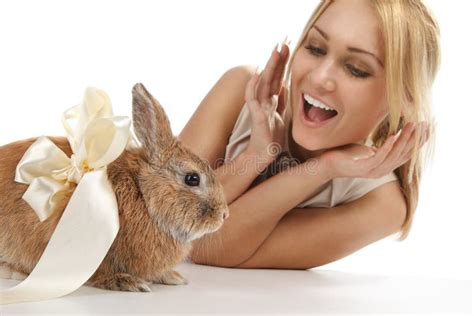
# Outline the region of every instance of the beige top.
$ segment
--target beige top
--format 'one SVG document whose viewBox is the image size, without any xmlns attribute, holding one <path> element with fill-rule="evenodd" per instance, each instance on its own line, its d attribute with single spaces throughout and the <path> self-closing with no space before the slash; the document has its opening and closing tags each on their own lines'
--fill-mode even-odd
<svg viewBox="0 0 474 316">
<path fill-rule="evenodd" d="M 362 196 L 379 186 L 385 183 L 398 180 L 394 172 L 377 179 L 344 177 L 336 178 L 322 185 L 319 191 L 311 198 L 298 205 L 297 208 L 310 207 L 332 207 L 342 203 L 349 202 Z M 236 122 L 226 148 L 225 157 L 225 161 L 232 161 L 247 147 L 250 140 L 251 130 L 251 117 L 246 103 L 242 109 Z M 288 136 L 285 136 L 285 142 L 282 147 L 282 152 L 263 173 L 257 177 L 250 187 L 254 186 L 277 173 L 292 163 L 296 163 L 297 160 L 290 155 L 288 148 Z"/>
</svg>

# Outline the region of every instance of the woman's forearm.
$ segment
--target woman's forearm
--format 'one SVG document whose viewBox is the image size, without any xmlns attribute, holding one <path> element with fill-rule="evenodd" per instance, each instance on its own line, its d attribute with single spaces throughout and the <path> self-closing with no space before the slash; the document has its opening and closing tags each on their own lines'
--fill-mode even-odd
<svg viewBox="0 0 474 316">
<path fill-rule="evenodd" d="M 229 205 L 230 215 L 221 229 L 215 233 L 205 236 L 194 243 L 193 261 L 199 263 L 233 267 L 244 261 L 252 255 L 270 234 L 284 215 L 300 203 L 313 195 L 320 186 L 330 180 L 330 176 L 323 166 L 313 161 L 291 167 L 256 186 L 246 192 Z"/>
</svg>

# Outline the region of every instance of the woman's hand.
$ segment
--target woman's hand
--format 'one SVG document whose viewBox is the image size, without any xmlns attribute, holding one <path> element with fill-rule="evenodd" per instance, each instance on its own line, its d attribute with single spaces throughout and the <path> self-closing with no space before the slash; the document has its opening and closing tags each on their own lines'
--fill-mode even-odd
<svg viewBox="0 0 474 316">
<path fill-rule="evenodd" d="M 417 124 L 412 123 L 408 123 L 395 135 L 390 136 L 380 148 L 370 147 L 358 144 L 350 144 L 338 147 L 324 152 L 317 158 L 320 162 L 327 170 L 331 174 L 331 178 L 344 177 L 379 178 L 391 172 L 411 159 L 415 143 L 415 129 L 418 128 L 422 136 L 420 147 L 426 142 L 429 137 L 428 123 L 422 122 Z"/>
<path fill-rule="evenodd" d="M 281 116 L 284 109 L 284 98 L 282 86 L 282 82 L 284 71 L 289 55 L 289 48 L 284 42 L 280 51 L 275 48 L 272 52 L 271 56 L 261 74 L 255 73 L 249 81 L 246 88 L 245 99 L 252 119 L 251 136 L 247 151 L 256 156 L 264 162 L 269 163 L 277 157 L 281 150 L 284 139 L 284 124 Z"/>
</svg>

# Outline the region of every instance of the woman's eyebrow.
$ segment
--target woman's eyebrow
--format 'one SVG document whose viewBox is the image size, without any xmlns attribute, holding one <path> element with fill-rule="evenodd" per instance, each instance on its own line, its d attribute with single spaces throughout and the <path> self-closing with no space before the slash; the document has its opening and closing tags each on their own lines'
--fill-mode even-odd
<svg viewBox="0 0 474 316">
<path fill-rule="evenodd" d="M 384 66 L 380 59 L 374 54 L 370 52 L 357 48 L 353 47 L 348 47 L 348 50 L 352 52 L 357 53 L 367 54 L 375 58 L 381 67 L 384 68 Z"/>
<path fill-rule="evenodd" d="M 382 68 L 384 67 L 383 63 L 381 61 L 375 54 L 364 50 L 359 48 L 351 47 L 346 48 L 351 52 L 358 53 L 367 54 L 371 56 L 376 59 L 376 60 Z M 325 40 L 329 41 L 329 37 L 328 34 L 315 25 L 313 27 L 318 31 Z"/>
<path fill-rule="evenodd" d="M 318 27 L 316 25 L 312 26 L 323 36 L 323 38 L 329 41 L 329 36 L 323 31 Z"/>
</svg>

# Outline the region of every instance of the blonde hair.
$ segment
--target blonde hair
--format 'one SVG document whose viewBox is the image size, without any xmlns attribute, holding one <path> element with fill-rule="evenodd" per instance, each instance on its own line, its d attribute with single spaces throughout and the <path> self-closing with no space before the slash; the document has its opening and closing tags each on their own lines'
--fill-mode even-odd
<svg viewBox="0 0 474 316">
<path fill-rule="evenodd" d="M 385 120 L 380 123 L 369 137 L 375 146 L 380 147 L 389 136 L 395 133 L 408 122 L 418 122 L 425 121 L 430 124 L 429 139 L 423 148 L 419 149 L 419 145 L 423 135 L 417 130 L 415 136 L 415 148 L 412 158 L 406 163 L 395 170 L 407 205 L 407 215 L 400 231 L 399 240 L 405 240 L 411 228 L 415 211 L 418 203 L 419 189 L 422 171 L 426 162 L 432 158 L 435 140 L 435 128 L 431 110 L 431 88 L 440 65 L 439 27 L 432 15 L 421 0 L 371 0 L 374 9 L 379 18 L 382 33 L 384 38 L 386 87 L 389 112 Z M 310 17 L 294 49 L 294 53 L 302 46 L 310 29 L 328 6 L 335 0 L 322 0 Z M 284 119 L 291 131 L 291 67 L 296 54 L 292 53 L 285 73 L 286 105 Z"/>
</svg>

